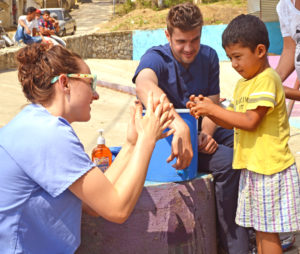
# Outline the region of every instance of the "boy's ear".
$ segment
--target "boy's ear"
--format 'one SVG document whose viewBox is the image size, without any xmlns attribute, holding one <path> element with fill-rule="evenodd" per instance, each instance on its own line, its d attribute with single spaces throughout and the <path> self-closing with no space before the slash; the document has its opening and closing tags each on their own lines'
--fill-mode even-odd
<svg viewBox="0 0 300 254">
<path fill-rule="evenodd" d="M 259 57 L 264 57 L 265 56 L 267 52 L 266 48 L 264 44 L 258 44 L 256 50 L 258 54 Z"/>
</svg>

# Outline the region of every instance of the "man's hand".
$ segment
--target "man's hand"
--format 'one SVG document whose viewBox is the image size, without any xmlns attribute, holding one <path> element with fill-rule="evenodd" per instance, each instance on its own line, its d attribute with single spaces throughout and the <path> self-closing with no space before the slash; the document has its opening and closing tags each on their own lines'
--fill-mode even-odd
<svg viewBox="0 0 300 254">
<path fill-rule="evenodd" d="M 175 131 L 172 142 L 172 149 L 171 154 L 167 159 L 168 164 L 171 161 L 175 158 L 177 158 L 176 163 L 171 166 L 173 167 L 179 170 L 179 169 L 183 169 L 189 166 L 193 157 L 193 152 L 190 135 L 189 128 L 186 124 L 185 122 L 184 122 L 180 124 L 176 124 L 175 128 Z"/>
<path fill-rule="evenodd" d="M 218 146 L 217 142 L 213 139 L 210 135 L 203 132 L 199 132 L 201 133 L 198 136 L 198 151 L 205 154 L 212 154 L 217 150 Z"/>
<path fill-rule="evenodd" d="M 31 32 L 27 26 L 25 27 L 24 28 L 26 32 L 26 33 L 30 35 L 31 33 Z"/>
</svg>

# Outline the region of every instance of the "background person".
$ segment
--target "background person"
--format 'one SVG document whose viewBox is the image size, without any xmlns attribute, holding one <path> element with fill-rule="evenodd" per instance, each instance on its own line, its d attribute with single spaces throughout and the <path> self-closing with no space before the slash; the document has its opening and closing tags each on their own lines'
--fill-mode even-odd
<svg viewBox="0 0 300 254">
<path fill-rule="evenodd" d="M 172 134 L 172 130 L 162 134 L 173 119 L 169 113 L 171 106 L 162 96 L 157 107 L 153 106 L 153 95 L 149 95 L 147 114 L 142 118 L 142 107 L 140 103 L 133 107 L 128 128 L 126 141 L 119 154 L 105 173 L 98 169 L 85 152 L 82 144 L 70 124 L 76 121 L 82 122 L 90 120 L 91 103 L 100 97 L 96 91 L 96 79 L 90 73 L 90 69 L 79 56 L 58 45 L 49 49 L 49 44 L 34 44 L 19 50 L 17 54 L 18 68 L 18 76 L 25 96 L 31 103 L 22 109 L 20 113 L 6 125 L 0 129 L 0 245 L 1 254 L 12 253 L 29 253 L 33 254 L 74 253 L 80 243 L 81 205 L 91 214 L 102 217 L 113 222 L 120 223 L 124 222 L 132 211 L 143 188 L 149 162 L 157 140 Z"/>
<path fill-rule="evenodd" d="M 53 11 L 50 15 L 50 20 L 53 25 L 55 32 L 56 36 L 57 35 L 59 34 L 60 26 L 59 28 L 59 23 L 57 19 L 58 17 L 56 13 L 54 12 Z"/>
<path fill-rule="evenodd" d="M 280 27 L 283 38 L 283 50 L 280 56 L 280 59 L 276 70 L 279 74 L 282 81 L 285 81 L 288 76 L 296 69 L 298 80 L 300 80 L 300 0 L 280 0 L 276 8 L 278 15 L 280 23 Z M 286 96 L 287 98 L 296 100 L 300 100 L 300 91 L 297 89 L 293 89 L 288 87 L 284 87 Z"/>
<path fill-rule="evenodd" d="M 18 43 L 21 39 L 26 44 L 31 44 L 37 42 L 41 42 L 42 38 L 39 36 L 37 36 L 38 26 L 38 24 L 35 18 L 36 16 L 36 8 L 34 7 L 28 7 L 26 11 L 27 15 L 20 16 L 18 20 L 18 25 L 16 33 L 14 36 L 14 40 Z"/>
<path fill-rule="evenodd" d="M 52 22 L 52 18 L 50 17 L 50 13 L 48 10 L 44 10 L 46 11 L 43 11 L 42 17 L 39 22 L 39 30 L 41 35 L 45 41 L 50 41 L 55 45 L 61 44 L 61 45 L 65 47 L 66 45 L 66 44 L 62 39 L 55 35 L 56 28 L 54 27 L 54 23 Z"/>
<path fill-rule="evenodd" d="M 41 19 L 41 10 L 37 9 L 36 8 L 36 12 L 34 13 L 36 13 L 35 18 L 36 19 L 38 24 L 39 24 L 39 20 Z"/>
<path fill-rule="evenodd" d="M 211 99 L 214 103 L 218 104 L 220 91 L 219 84 L 219 61 L 216 51 L 207 45 L 200 44 L 201 33 L 203 24 L 202 14 L 196 4 L 186 3 L 172 7 L 168 14 L 166 36 L 169 42 L 168 44 L 151 48 L 147 51 L 141 59 L 132 81 L 136 84 L 137 97 L 146 105 L 148 92 L 152 90 L 156 101 L 164 92 L 175 108 L 184 108 L 191 94 L 203 94 Z M 209 118 L 204 117 L 199 124 L 198 151 L 198 171 L 212 173 L 214 177 L 217 214 L 218 237 L 222 249 L 231 254 L 248 254 L 248 230 L 235 224 L 235 212 L 237 205 L 239 177 L 240 172 L 232 170 L 233 142 L 233 132 L 216 126 Z M 176 130 L 173 137 L 171 154 L 167 161 L 169 162 L 176 158 L 173 168 L 180 169 L 186 168 L 190 164 L 193 154 L 190 137 L 189 128 L 182 118 L 174 111 L 175 119 L 171 125 Z"/>
</svg>

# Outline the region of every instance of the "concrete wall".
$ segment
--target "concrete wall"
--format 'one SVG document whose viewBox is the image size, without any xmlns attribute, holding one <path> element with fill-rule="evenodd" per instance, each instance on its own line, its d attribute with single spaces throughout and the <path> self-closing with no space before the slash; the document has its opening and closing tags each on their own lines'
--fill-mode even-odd
<svg viewBox="0 0 300 254">
<path fill-rule="evenodd" d="M 126 31 L 124 32 L 102 33 L 94 33 L 83 35 L 79 35 L 64 37 L 68 48 L 73 51 L 85 58 L 115 59 L 132 59 L 132 53 L 133 49 L 132 44 L 132 31 Z M 0 50 L 0 70 L 4 70 L 16 67 L 15 54 L 21 47 L 16 47 L 12 48 L 6 48 Z"/>
<path fill-rule="evenodd" d="M 129 60 L 132 59 L 132 53 L 133 49 L 132 44 L 132 31 L 126 31 L 124 32 L 102 33 L 94 33 L 83 35 L 66 37 L 67 47 L 80 55 L 84 58 L 89 58 L 112 59 L 125 59 Z"/>
<path fill-rule="evenodd" d="M 215 201 L 214 194 L 214 186 L 211 175 L 204 174 L 192 180 L 175 183 L 145 183 L 142 193 L 129 219 L 123 224 L 116 224 L 108 221 L 101 217 L 96 218 L 83 214 L 81 228 L 81 244 L 76 254 L 98 253 L 99 254 L 170 254 L 217 254 Z"/>
</svg>

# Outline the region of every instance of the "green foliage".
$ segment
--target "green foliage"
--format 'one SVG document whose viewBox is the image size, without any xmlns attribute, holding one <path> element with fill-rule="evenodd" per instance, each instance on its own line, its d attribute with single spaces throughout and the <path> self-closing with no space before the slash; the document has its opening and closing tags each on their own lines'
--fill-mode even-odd
<svg viewBox="0 0 300 254">
<path fill-rule="evenodd" d="M 122 16 L 136 9 L 143 9 L 147 8 L 158 11 L 158 10 L 163 9 L 169 8 L 175 5 L 182 3 L 189 2 L 193 2 L 193 0 L 161 0 L 163 4 L 162 8 L 158 6 L 158 1 L 161 1 L 159 0 L 126 0 L 122 3 L 120 3 L 116 5 L 116 14 L 120 16 Z M 231 4 L 234 6 L 238 6 L 243 5 L 248 1 L 246 0 L 202 0 L 202 4 L 204 5 L 208 5 L 214 3 L 218 3 Z"/>
<path fill-rule="evenodd" d="M 165 8 L 169 8 L 173 6 L 181 3 L 190 2 L 192 3 L 194 1 L 190 0 L 163 0 L 164 9 Z"/>
<path fill-rule="evenodd" d="M 134 2 L 130 0 L 127 0 L 123 3 L 121 3 L 116 6 L 116 13 L 121 16 L 124 15 L 137 8 L 143 9 L 144 8 L 148 8 L 154 10 L 169 8 L 175 5 L 182 3 L 189 2 L 194 2 L 191 0 L 162 0 L 163 4 L 163 5 L 160 9 L 158 5 L 158 0 L 135 0 Z M 217 0 L 203 0 L 206 1 L 219 1 Z M 241 0 L 236 0 L 239 1 Z"/>
<path fill-rule="evenodd" d="M 118 15 L 122 16 L 132 11 L 136 8 L 136 4 L 130 0 L 126 0 L 124 3 L 118 4 L 117 3 L 115 11 Z"/>
<path fill-rule="evenodd" d="M 203 5 L 204 4 L 208 4 L 212 3 L 219 2 L 219 0 L 202 0 Z"/>
</svg>

